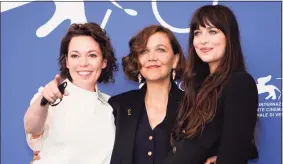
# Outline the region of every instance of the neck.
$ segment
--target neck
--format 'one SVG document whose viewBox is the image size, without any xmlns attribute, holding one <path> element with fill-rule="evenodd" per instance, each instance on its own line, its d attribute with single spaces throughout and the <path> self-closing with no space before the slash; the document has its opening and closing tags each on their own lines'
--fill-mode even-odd
<svg viewBox="0 0 283 164">
<path fill-rule="evenodd" d="M 146 82 L 147 86 L 146 95 L 145 99 L 148 105 L 149 104 L 155 104 L 159 106 L 167 104 L 168 98 L 169 93 L 171 88 L 171 83 L 170 79 L 166 79 L 168 80 L 158 81 L 148 81 Z"/>
<path fill-rule="evenodd" d="M 96 92 L 96 87 L 95 89 L 96 84 L 91 85 L 82 83 L 78 83 L 74 82 L 72 83 L 79 87 L 88 91 L 92 92 Z"/>
<path fill-rule="evenodd" d="M 216 61 L 216 62 L 209 63 L 209 67 L 210 73 L 211 74 L 215 73 L 216 70 L 219 64 L 220 63 Z"/>
</svg>

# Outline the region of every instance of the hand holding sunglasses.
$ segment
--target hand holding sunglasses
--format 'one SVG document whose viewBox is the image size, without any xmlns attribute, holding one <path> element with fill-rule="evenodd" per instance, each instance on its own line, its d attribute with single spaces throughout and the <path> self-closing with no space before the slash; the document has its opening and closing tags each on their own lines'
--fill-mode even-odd
<svg viewBox="0 0 283 164">
<path fill-rule="evenodd" d="M 61 83 L 61 79 L 60 75 L 57 74 L 54 79 L 45 86 L 42 95 L 43 93 L 43 98 L 41 100 L 40 104 L 41 106 L 45 106 L 48 102 L 50 104 L 48 105 L 54 106 L 58 105 L 62 100 L 63 96 L 67 96 L 68 94 L 68 92 L 65 92 L 65 89 L 67 85 L 67 82 L 65 82 Z M 57 99 L 61 100 L 58 102 L 56 102 Z"/>
</svg>

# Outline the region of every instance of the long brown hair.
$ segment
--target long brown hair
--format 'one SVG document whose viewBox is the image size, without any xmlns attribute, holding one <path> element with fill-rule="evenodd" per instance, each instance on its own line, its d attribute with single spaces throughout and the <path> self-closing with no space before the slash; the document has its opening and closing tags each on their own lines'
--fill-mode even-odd
<svg viewBox="0 0 283 164">
<path fill-rule="evenodd" d="M 188 64 L 185 70 L 184 77 L 184 89 L 185 95 L 180 106 L 180 110 L 177 118 L 177 122 L 172 133 L 172 142 L 177 139 L 183 137 L 188 138 L 192 138 L 200 135 L 202 130 L 206 124 L 213 119 L 216 112 L 217 100 L 220 95 L 225 82 L 233 71 L 240 69 L 244 71 L 246 70 L 240 43 L 239 30 L 238 24 L 235 16 L 231 10 L 227 7 L 219 5 L 214 6 L 212 5 L 207 5 L 198 9 L 194 14 L 191 20 L 190 25 L 189 47 Z M 193 46 L 194 35 L 194 30 L 198 30 L 200 26 L 205 27 L 211 24 L 223 32 L 226 38 L 226 44 L 225 53 L 215 73 L 210 74 L 208 64 L 202 61 L 198 56 Z"/>
</svg>

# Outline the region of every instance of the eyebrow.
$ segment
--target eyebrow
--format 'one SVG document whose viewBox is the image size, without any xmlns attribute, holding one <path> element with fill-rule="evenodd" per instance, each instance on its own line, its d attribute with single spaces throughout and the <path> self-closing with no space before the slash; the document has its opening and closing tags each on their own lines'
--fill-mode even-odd
<svg viewBox="0 0 283 164">
<path fill-rule="evenodd" d="M 162 44 L 158 44 L 158 45 L 155 46 L 157 47 L 162 46 L 166 48 L 168 47 Z"/>
<path fill-rule="evenodd" d="M 94 52 L 99 53 L 95 50 L 90 50 L 86 53 Z M 80 51 L 75 50 L 71 51 L 70 52 L 80 53 L 78 52 Z"/>
<path fill-rule="evenodd" d="M 210 29 L 217 28 L 215 26 L 211 26 L 209 25 L 204 28 Z M 201 29 L 196 29 L 193 31 L 199 31 Z"/>
</svg>

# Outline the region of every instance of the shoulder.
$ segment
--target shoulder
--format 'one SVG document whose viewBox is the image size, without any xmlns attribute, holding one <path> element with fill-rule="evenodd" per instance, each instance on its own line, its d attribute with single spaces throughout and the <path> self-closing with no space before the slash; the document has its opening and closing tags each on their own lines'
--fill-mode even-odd
<svg viewBox="0 0 283 164">
<path fill-rule="evenodd" d="M 140 90 L 138 89 L 136 90 L 132 90 L 125 92 L 119 94 L 111 97 L 111 99 L 110 97 L 108 101 L 109 103 L 114 102 L 120 102 L 129 101 L 129 99 L 135 98 L 137 94 L 138 95 L 140 92 Z"/>
<path fill-rule="evenodd" d="M 176 97 L 176 99 L 181 99 L 184 95 L 184 91 L 180 89 L 182 88 L 180 88 L 181 82 L 178 86 L 177 83 L 173 82 L 175 83 L 172 83 L 172 88 L 170 92 L 170 95 L 174 97 Z"/>
<path fill-rule="evenodd" d="M 235 88 L 248 87 L 256 87 L 256 83 L 254 79 L 248 72 L 243 71 L 239 71 L 237 72 L 233 72 L 227 80 L 227 82 L 225 86 L 226 88 L 237 87 Z"/>
<path fill-rule="evenodd" d="M 97 93 L 99 94 L 99 98 L 102 98 L 105 102 L 109 102 L 108 101 L 110 97 L 111 96 L 107 94 L 100 91 Z"/>
<path fill-rule="evenodd" d="M 122 111 L 135 104 L 138 104 L 137 101 L 138 100 L 140 96 L 139 96 L 141 92 L 140 90 L 131 90 L 111 97 L 108 101 L 108 102 L 112 107 L 114 111 L 114 115 L 116 118 L 118 114 L 122 109 Z"/>
<path fill-rule="evenodd" d="M 233 72 L 227 80 L 225 85 L 223 89 L 223 93 L 226 95 L 230 95 L 234 97 L 241 95 L 241 97 L 245 97 L 247 96 L 257 98 L 258 96 L 258 92 L 256 83 L 254 79 L 248 72 L 240 71 L 238 72 Z"/>
</svg>

